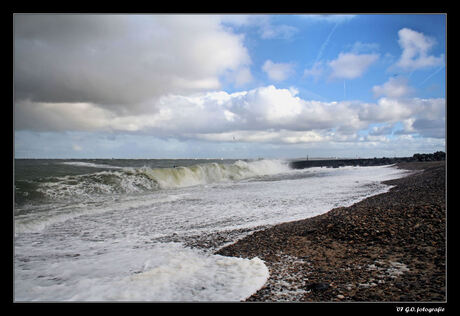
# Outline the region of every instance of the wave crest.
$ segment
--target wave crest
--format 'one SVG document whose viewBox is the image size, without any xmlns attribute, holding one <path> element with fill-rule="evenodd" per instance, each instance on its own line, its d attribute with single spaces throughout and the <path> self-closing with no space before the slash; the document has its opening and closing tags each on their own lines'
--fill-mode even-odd
<svg viewBox="0 0 460 316">
<path fill-rule="evenodd" d="M 260 176 L 271 175 L 286 172 L 290 169 L 286 162 L 279 160 L 260 160 L 247 162 L 239 160 L 232 164 L 206 163 L 186 167 L 166 168 L 151 168 L 147 167 L 135 168 L 124 168 L 120 170 L 110 170 L 89 174 L 54 178 L 39 185 L 38 191 L 48 197 L 53 199 L 84 195 L 88 198 L 102 194 L 147 192 L 156 190 L 176 188 L 230 181 L 236 181 Z"/>
</svg>

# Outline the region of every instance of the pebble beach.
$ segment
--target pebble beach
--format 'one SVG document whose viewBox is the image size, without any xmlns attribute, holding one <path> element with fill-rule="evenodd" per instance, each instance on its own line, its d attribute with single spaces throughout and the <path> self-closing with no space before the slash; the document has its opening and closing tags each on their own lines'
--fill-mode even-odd
<svg viewBox="0 0 460 316">
<path fill-rule="evenodd" d="M 220 255 L 248 258 L 258 257 L 264 261 L 270 272 L 270 277 L 263 287 L 245 300 L 249 302 L 277 302 L 281 301 L 298 302 L 446 302 L 446 174 L 445 161 L 405 162 L 397 164 L 398 168 L 408 170 L 408 176 L 383 183 L 393 186 L 388 192 L 370 197 L 349 207 L 339 207 L 319 216 L 281 224 L 256 232 L 218 251 Z"/>
</svg>

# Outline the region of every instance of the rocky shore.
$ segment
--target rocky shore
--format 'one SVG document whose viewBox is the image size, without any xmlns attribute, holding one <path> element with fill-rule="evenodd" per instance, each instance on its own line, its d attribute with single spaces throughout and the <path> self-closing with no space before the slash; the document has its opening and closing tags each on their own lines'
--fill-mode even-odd
<svg viewBox="0 0 460 316">
<path fill-rule="evenodd" d="M 265 302 L 284 301 L 325 302 L 444 302 L 446 298 L 446 214 L 445 161 L 425 162 L 402 162 L 397 167 L 413 171 L 408 177 L 384 182 L 395 187 L 388 192 L 368 198 L 349 207 L 336 208 L 324 214 L 303 220 L 285 223 L 254 233 L 218 251 L 222 255 L 249 258 L 258 257 L 264 260 L 270 271 L 270 277 L 264 286 L 245 301 L 261 301 Z"/>
</svg>

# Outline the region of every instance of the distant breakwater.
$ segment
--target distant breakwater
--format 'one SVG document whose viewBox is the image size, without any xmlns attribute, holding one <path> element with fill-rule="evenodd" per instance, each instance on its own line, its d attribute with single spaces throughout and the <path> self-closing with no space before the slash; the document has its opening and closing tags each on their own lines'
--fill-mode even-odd
<svg viewBox="0 0 460 316">
<path fill-rule="evenodd" d="M 445 160 L 446 156 L 445 152 L 438 151 L 432 154 L 415 154 L 411 157 L 396 157 L 390 158 L 386 157 L 378 158 L 370 158 L 344 159 L 316 160 L 298 160 L 290 162 L 290 167 L 294 169 L 302 169 L 314 167 L 319 167 L 336 168 L 346 166 L 371 166 L 388 165 L 405 162 L 428 161 L 436 161 Z"/>
</svg>

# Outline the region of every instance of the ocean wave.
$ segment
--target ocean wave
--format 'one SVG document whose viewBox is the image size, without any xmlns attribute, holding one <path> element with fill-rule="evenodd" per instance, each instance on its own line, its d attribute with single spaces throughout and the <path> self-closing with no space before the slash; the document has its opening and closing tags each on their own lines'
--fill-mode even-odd
<svg viewBox="0 0 460 316">
<path fill-rule="evenodd" d="M 51 199 L 60 199 L 68 197 L 79 197 L 84 196 L 90 199 L 95 196 L 109 194 L 138 193 L 164 189 L 168 189 L 223 182 L 242 180 L 261 176 L 272 175 L 289 171 L 290 169 L 287 163 L 281 160 L 269 160 L 245 161 L 239 160 L 232 164 L 211 163 L 201 164 L 186 167 L 182 166 L 171 168 L 152 168 L 148 167 L 134 168 L 116 168 L 119 170 L 106 170 L 94 173 L 81 175 L 73 175 L 52 178 L 38 185 L 37 191 Z M 92 165 L 96 166 L 96 164 L 78 162 L 78 165 Z"/>
</svg>

